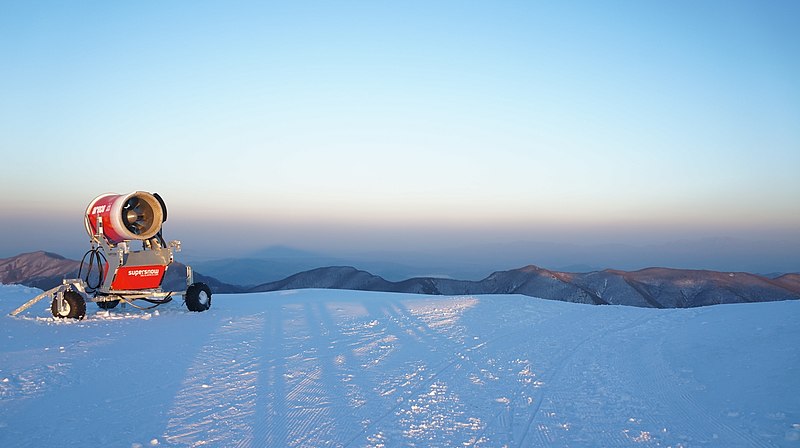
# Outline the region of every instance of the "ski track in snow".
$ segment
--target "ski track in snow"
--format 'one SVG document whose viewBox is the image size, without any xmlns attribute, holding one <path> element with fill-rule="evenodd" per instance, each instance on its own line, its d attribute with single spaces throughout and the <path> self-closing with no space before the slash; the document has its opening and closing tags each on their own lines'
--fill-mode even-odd
<svg viewBox="0 0 800 448">
<path fill-rule="evenodd" d="M 718 327 L 746 333 L 750 319 L 745 305 L 684 310 L 665 310 L 569 304 L 517 296 L 442 297 L 344 291 L 309 290 L 233 296 L 215 296 L 211 311 L 191 314 L 176 306 L 149 313 L 123 309 L 93 313 L 81 322 L 56 322 L 41 309 L 16 319 L 4 317 L 0 332 L 0 443 L 4 446 L 378 447 L 401 446 L 483 447 L 570 446 L 732 446 L 751 447 L 800 446 L 800 400 L 788 398 L 800 396 L 800 356 L 796 347 L 800 302 L 753 305 L 767 314 L 753 323 L 753 331 L 774 332 L 780 338 L 763 337 L 763 344 L 720 354 Z M 771 350 L 776 367 L 758 370 L 783 384 L 764 384 L 750 395 L 732 388 L 751 380 L 747 372 L 713 370 L 754 350 Z M 0 311 L 6 313 L 35 290 L 6 286 L 0 288 Z M 694 351 L 693 332 L 707 336 L 709 346 Z M 708 375 L 729 376 L 729 386 L 708 383 Z M 740 319 L 735 326 L 724 327 L 724 319 Z"/>
</svg>

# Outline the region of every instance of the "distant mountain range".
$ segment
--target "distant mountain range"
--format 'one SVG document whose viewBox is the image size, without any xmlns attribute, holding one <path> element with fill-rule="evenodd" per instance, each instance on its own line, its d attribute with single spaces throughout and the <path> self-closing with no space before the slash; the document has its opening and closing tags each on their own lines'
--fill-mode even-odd
<svg viewBox="0 0 800 448">
<path fill-rule="evenodd" d="M 292 275 L 281 280 L 264 283 L 253 287 L 228 284 L 195 271 L 196 281 L 206 282 L 216 293 L 258 292 L 310 288 L 343 289 L 445 295 L 506 294 L 518 294 L 555 300 L 592 304 L 606 304 L 661 308 L 684 308 L 717 304 L 793 300 L 800 300 L 800 274 L 784 274 L 775 278 L 740 272 L 725 272 L 660 268 L 650 268 L 632 272 L 616 270 L 606 270 L 583 273 L 572 273 L 553 271 L 534 266 L 496 272 L 479 281 L 459 280 L 431 277 L 416 277 L 401 281 L 389 281 L 379 276 L 348 266 L 333 266 L 309 270 Z M 0 260 L 0 282 L 21 284 L 46 289 L 61 283 L 61 278 L 76 277 L 80 263 L 49 252 L 34 252 Z M 165 290 L 181 290 L 184 286 L 184 266 L 176 263 L 168 271 L 164 286 Z"/>
<path fill-rule="evenodd" d="M 484 244 L 470 244 L 458 247 L 421 249 L 410 247 L 406 250 L 362 251 L 341 249 L 333 252 L 317 252 L 285 246 L 270 246 L 223 259 L 218 255 L 213 258 L 200 257 L 186 251 L 180 253 L 180 260 L 188 262 L 197 270 L 227 283 L 246 286 L 254 286 L 262 283 L 278 281 L 297 273 L 325 266 L 353 266 L 394 282 L 416 277 L 435 277 L 479 281 L 495 271 L 510 270 L 529 265 L 544 266 L 551 270 L 566 272 L 593 272 L 610 268 L 632 271 L 655 266 L 754 273 L 771 278 L 800 269 L 800 241 L 753 241 L 730 238 L 707 238 L 672 241 L 668 243 L 644 245 L 620 244 L 588 244 L 530 241 Z"/>
<path fill-rule="evenodd" d="M 608 270 L 585 273 L 568 273 L 551 271 L 534 266 L 527 266 L 522 268 L 494 273 L 479 282 L 426 277 L 409 279 L 399 282 L 391 282 L 367 272 L 350 267 L 327 267 L 299 273 L 280 281 L 267 283 L 254 287 L 251 291 L 268 291 L 309 288 L 345 289 L 445 295 L 500 294 L 520 294 L 548 299 L 591 304 L 613 304 L 661 308 L 683 308 L 728 303 L 758 302 L 794 299 L 800 299 L 800 274 L 786 274 L 774 279 L 746 273 L 726 273 L 711 271 L 653 268 L 632 272 Z"/>
</svg>

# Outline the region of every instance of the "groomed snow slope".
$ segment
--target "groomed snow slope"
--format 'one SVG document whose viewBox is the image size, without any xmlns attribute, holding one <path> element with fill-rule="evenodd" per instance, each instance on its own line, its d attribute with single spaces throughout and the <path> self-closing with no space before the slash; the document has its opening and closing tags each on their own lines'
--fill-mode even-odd
<svg viewBox="0 0 800 448">
<path fill-rule="evenodd" d="M 131 308 L 100 312 L 89 303 L 89 316 L 82 322 L 57 322 L 49 317 L 48 304 L 41 303 L 17 319 L 6 314 L 39 291 L 19 286 L 0 287 L 0 446 L 32 447 L 197 446 L 231 447 L 528 446 L 686 446 L 743 447 L 800 446 L 800 301 L 665 310 L 572 304 L 520 296 L 447 297 L 325 290 L 214 296 L 211 311 L 191 314 L 177 303 L 145 313 Z"/>
</svg>

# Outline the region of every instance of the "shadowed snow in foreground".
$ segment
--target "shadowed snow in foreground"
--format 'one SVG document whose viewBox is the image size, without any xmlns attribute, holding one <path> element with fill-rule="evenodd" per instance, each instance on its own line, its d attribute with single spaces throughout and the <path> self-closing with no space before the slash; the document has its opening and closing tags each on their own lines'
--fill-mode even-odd
<svg viewBox="0 0 800 448">
<path fill-rule="evenodd" d="M 309 290 L 241 295 L 215 295 L 209 312 L 189 313 L 177 303 L 148 312 L 127 308 L 99 312 L 91 303 L 86 321 L 53 321 L 46 303 L 15 319 L 6 314 L 39 291 L 19 286 L 0 287 L 0 446 L 121 446 L 304 446 L 308 447 L 417 446 L 718 446 L 737 447 L 800 446 L 800 302 L 794 301 L 664 310 L 565 303 L 514 295 L 450 297 L 326 290 Z"/>
</svg>

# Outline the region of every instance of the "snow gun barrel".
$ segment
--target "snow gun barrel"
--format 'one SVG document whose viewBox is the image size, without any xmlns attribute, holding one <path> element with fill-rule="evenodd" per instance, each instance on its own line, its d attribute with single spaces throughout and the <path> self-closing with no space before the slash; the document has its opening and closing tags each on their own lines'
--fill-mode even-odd
<svg viewBox="0 0 800 448">
<path fill-rule="evenodd" d="M 102 234 L 112 245 L 126 240 L 147 240 L 157 235 L 167 215 L 165 204 L 158 194 L 154 194 L 142 191 L 137 191 L 127 194 L 107 193 L 99 196 L 90 203 L 85 212 L 85 227 L 88 234 L 93 237 L 97 234 L 99 217 L 102 223 Z"/>
</svg>

